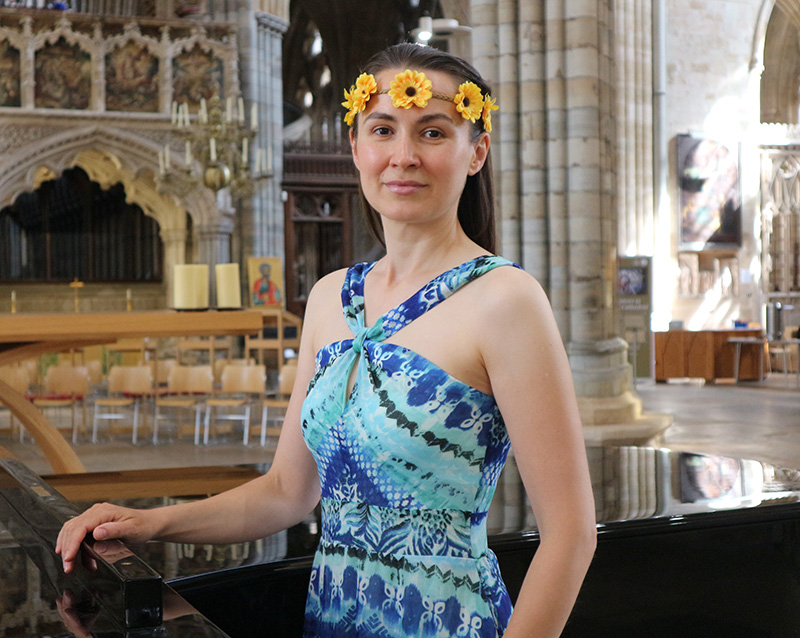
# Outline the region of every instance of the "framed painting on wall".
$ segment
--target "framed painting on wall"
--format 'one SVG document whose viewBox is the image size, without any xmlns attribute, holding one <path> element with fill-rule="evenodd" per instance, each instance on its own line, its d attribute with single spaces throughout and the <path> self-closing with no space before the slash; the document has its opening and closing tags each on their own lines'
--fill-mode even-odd
<svg viewBox="0 0 800 638">
<path fill-rule="evenodd" d="M 275 307 L 280 308 L 284 307 L 285 299 L 283 284 L 283 277 L 282 260 L 278 257 L 248 257 L 248 276 L 250 305 L 254 307 Z"/>
<path fill-rule="evenodd" d="M 698 250 L 737 247 L 741 245 L 741 201 L 739 167 L 739 144 L 683 134 L 676 137 L 676 148 L 680 217 L 680 248 L 684 250 Z"/>
</svg>

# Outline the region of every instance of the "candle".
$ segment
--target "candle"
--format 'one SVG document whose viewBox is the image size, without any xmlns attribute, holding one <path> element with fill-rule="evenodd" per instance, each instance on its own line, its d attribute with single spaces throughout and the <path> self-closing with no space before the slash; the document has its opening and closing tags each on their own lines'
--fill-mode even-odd
<svg viewBox="0 0 800 638">
<path fill-rule="evenodd" d="M 217 307 L 219 309 L 226 309 L 241 308 L 240 276 L 238 263 L 215 264 Z"/>
<path fill-rule="evenodd" d="M 251 107 L 251 129 L 255 131 L 258 126 L 258 111 L 257 104 L 253 103 Z"/>
<path fill-rule="evenodd" d="M 211 138 L 210 141 L 210 158 L 211 162 L 216 162 L 217 158 L 216 151 L 216 145 L 215 138 Z"/>
<path fill-rule="evenodd" d="M 182 115 L 183 126 L 187 127 L 190 125 L 189 112 L 189 108 L 188 103 L 184 102 L 181 106 L 180 111 Z"/>
<path fill-rule="evenodd" d="M 244 124 L 245 118 L 244 102 L 242 97 L 239 97 L 237 103 L 238 108 L 237 110 L 238 120 L 240 124 Z"/>
<path fill-rule="evenodd" d="M 173 100 L 171 104 L 171 121 L 173 125 L 178 124 L 178 106 L 177 102 Z"/>
<path fill-rule="evenodd" d="M 16 305 L 16 293 L 13 289 L 11 292 L 11 312 L 15 314 L 17 310 Z"/>
<path fill-rule="evenodd" d="M 158 152 L 158 156 L 159 174 L 162 175 L 165 173 L 164 166 L 164 159 L 163 152 L 164 151 L 160 150 Z"/>
<path fill-rule="evenodd" d="M 126 291 L 126 300 L 130 301 L 132 298 L 132 291 L 129 287 Z"/>
<path fill-rule="evenodd" d="M 205 264 L 179 264 L 174 266 L 173 287 L 173 307 L 177 309 L 191 310 L 204 309 L 208 308 L 209 286 L 209 267 Z"/>
<path fill-rule="evenodd" d="M 255 161 L 254 174 L 259 176 L 261 169 L 261 158 L 260 149 L 256 147 L 255 152 Z"/>
<path fill-rule="evenodd" d="M 226 101 L 226 109 L 225 114 L 226 118 L 226 122 L 229 123 L 232 121 L 232 98 L 227 96 Z"/>
<path fill-rule="evenodd" d="M 206 102 L 205 98 L 201 98 L 200 107 L 200 120 L 203 124 L 207 123 L 207 111 Z"/>
<path fill-rule="evenodd" d="M 247 165 L 248 161 L 248 140 L 247 138 L 243 138 L 242 143 L 242 161 L 244 165 Z"/>
<path fill-rule="evenodd" d="M 164 163 L 166 170 L 169 170 L 171 165 L 170 158 L 170 149 L 169 145 L 165 145 L 164 152 Z"/>
<path fill-rule="evenodd" d="M 187 140 L 185 143 L 185 162 L 187 169 L 191 167 L 192 161 L 192 155 L 191 142 Z"/>
</svg>

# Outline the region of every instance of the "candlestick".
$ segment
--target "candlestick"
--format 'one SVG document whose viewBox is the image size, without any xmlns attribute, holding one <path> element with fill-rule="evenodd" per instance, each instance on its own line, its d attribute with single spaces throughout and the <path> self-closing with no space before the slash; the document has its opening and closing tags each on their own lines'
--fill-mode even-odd
<svg viewBox="0 0 800 638">
<path fill-rule="evenodd" d="M 77 314 L 79 311 L 79 297 L 78 290 L 84 286 L 84 283 L 80 281 L 76 276 L 75 279 L 69 285 L 74 291 L 74 309 Z"/>
<path fill-rule="evenodd" d="M 238 263 L 215 264 L 217 306 L 218 309 L 232 309 L 241 307 L 241 296 L 239 267 Z"/>
</svg>

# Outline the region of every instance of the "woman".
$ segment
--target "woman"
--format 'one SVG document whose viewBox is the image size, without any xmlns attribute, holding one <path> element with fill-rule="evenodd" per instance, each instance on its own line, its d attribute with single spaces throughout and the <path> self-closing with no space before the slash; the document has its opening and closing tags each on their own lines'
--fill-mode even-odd
<svg viewBox="0 0 800 638">
<path fill-rule="evenodd" d="M 316 284 L 308 300 L 296 382 L 272 468 L 265 476 L 229 492 L 199 502 L 143 512 L 99 504 L 66 524 L 57 547 L 69 572 L 84 534 L 93 531 L 94 537 L 227 543 L 259 538 L 299 522 L 320 500 L 323 514 L 322 537 L 312 573 L 306 610 L 306 636 L 559 636 L 595 549 L 594 508 L 581 429 L 568 364 L 547 298 L 535 279 L 495 255 L 489 157 L 492 101 L 485 81 L 465 62 L 434 49 L 404 43 L 377 55 L 345 96 L 352 151 L 364 196 L 387 251 L 384 259 L 327 275 Z M 513 612 L 493 554 L 486 547 L 485 516 L 510 443 L 542 536 Z"/>
</svg>

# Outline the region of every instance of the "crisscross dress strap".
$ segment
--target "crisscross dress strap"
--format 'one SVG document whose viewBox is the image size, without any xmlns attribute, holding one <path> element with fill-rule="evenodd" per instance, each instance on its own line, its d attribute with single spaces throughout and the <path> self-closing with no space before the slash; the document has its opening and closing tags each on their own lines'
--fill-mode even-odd
<svg viewBox="0 0 800 638">
<path fill-rule="evenodd" d="M 348 272 L 342 290 L 343 311 L 348 324 L 357 338 L 380 341 L 390 336 L 414 320 L 446 299 L 466 284 L 499 266 L 520 267 L 503 257 L 488 255 L 475 258 L 445 272 L 433 279 L 412 296 L 379 318 L 371 328 L 366 328 L 365 321 L 364 280 L 375 263 L 365 263 L 354 265 Z"/>
</svg>

